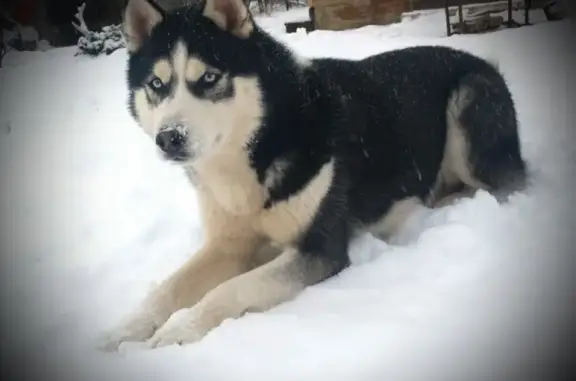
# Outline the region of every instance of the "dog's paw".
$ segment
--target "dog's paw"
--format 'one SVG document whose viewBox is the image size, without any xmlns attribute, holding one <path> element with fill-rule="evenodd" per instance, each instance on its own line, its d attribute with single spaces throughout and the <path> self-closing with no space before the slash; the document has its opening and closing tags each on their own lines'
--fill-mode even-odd
<svg viewBox="0 0 576 381">
<path fill-rule="evenodd" d="M 104 334 L 96 343 L 96 348 L 101 351 L 108 352 L 117 351 L 122 343 L 127 342 L 143 342 L 150 338 L 154 333 L 158 325 L 149 316 L 140 316 L 131 319 L 126 322 L 121 324 L 118 328 Z"/>
<path fill-rule="evenodd" d="M 179 311 L 172 315 L 170 319 L 161 327 L 157 330 L 153 336 L 148 340 L 147 345 L 150 348 L 155 348 L 178 344 L 176 345 L 190 344 L 199 341 L 208 332 L 200 328 L 198 316 L 194 308 Z"/>
</svg>

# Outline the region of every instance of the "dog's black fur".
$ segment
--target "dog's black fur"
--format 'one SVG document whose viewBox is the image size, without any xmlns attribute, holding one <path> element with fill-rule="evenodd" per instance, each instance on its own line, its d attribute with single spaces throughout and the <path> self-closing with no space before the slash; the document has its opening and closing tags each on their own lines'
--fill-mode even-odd
<svg viewBox="0 0 576 381">
<path fill-rule="evenodd" d="M 507 84 L 495 66 L 477 56 L 447 47 L 419 46 L 386 52 L 357 61 L 327 58 L 304 61 L 254 24 L 252 30 L 241 28 L 239 16 L 246 13 L 239 0 L 207 0 L 228 20 L 223 25 L 216 24 L 221 17 L 205 18 L 204 2 L 165 13 L 153 4 L 162 17 L 147 9 L 150 18 L 158 21 L 147 36 L 142 33 L 130 52 L 128 66 L 131 114 L 138 120 L 134 92 L 148 85 L 154 63 L 170 56 L 175 46 L 183 42 L 188 55 L 223 73 L 223 78 L 254 77 L 259 81 L 248 81 L 260 97 L 246 100 L 263 107 L 263 118 L 251 119 L 243 125 L 251 136 L 234 146 L 242 154 L 241 172 L 251 179 L 247 189 L 266 198 L 241 218 L 258 220 L 267 212 L 279 221 L 286 217 L 299 234 L 278 257 L 236 283 L 222 283 L 199 310 L 201 328 L 253 308 L 267 308 L 288 298 L 300 289 L 336 274 L 349 265 L 348 246 L 355 233 L 379 227 L 403 201 L 415 199 L 433 207 L 438 197 L 460 188 L 485 189 L 500 198 L 527 185 L 529 176 L 521 151 L 515 106 Z M 113 343 L 128 339 L 146 339 L 177 306 L 166 307 L 159 296 L 145 311 L 164 311 L 151 320 L 136 317 Z M 203 101 L 194 104 L 226 106 L 238 95 L 231 80 L 221 87 L 217 96 L 199 94 L 196 83 L 185 82 L 188 92 Z M 311 219 L 301 211 L 302 204 L 286 202 L 294 196 L 304 194 L 315 203 L 321 197 L 310 197 L 310 192 L 323 186 L 326 192 Z M 190 292 L 169 288 L 200 270 L 192 265 L 168 280 L 158 296 Z M 319 187 L 308 187 L 330 161 L 333 166 L 328 186 L 321 177 Z M 262 288 L 271 283 L 273 290 L 256 298 L 247 290 L 255 279 Z M 207 181 L 198 188 L 214 192 L 210 177 L 219 168 L 203 168 Z M 271 231 L 248 224 L 240 235 L 261 235 Z M 459 163 L 446 176 L 446 149 L 462 154 L 448 155 Z M 251 297 L 229 299 L 225 290 L 231 285 L 245 287 L 232 293 Z M 193 133 L 207 128 L 198 117 L 189 128 Z M 193 173 L 194 159 L 175 155 L 192 168 L 188 173 Z M 223 220 L 235 213 L 217 207 Z M 214 252 L 201 254 L 218 261 L 218 244 Z M 134 1 L 134 13 L 147 4 Z M 130 15 L 133 22 L 143 21 L 140 14 Z M 185 331 L 205 334 L 200 327 Z M 226 181 L 234 181 L 233 173 L 224 175 Z M 213 231 L 210 236 L 217 242 L 219 231 Z M 150 135 L 166 132 L 154 127 Z M 194 133 L 182 137 L 193 143 Z M 169 92 L 155 95 L 169 99 Z M 292 212 L 299 213 L 300 218 L 290 218 Z M 138 33 L 138 25 L 132 25 L 132 32 Z M 218 319 L 209 315 L 216 310 Z"/>
<path fill-rule="evenodd" d="M 514 102 L 504 80 L 494 67 L 485 61 L 469 54 L 444 47 L 421 46 L 383 53 L 355 62 L 332 59 L 319 59 L 301 73 L 278 74 L 278 78 L 291 78 L 281 85 L 271 78 L 263 87 L 269 102 L 276 108 L 268 114 L 265 125 L 251 146 L 254 167 L 261 175 L 277 157 L 287 156 L 291 165 L 284 178 L 271 192 L 271 202 L 284 199 L 297 192 L 330 157 L 336 159 L 337 169 L 333 185 L 315 222 L 302 240 L 306 252 L 328 254 L 344 266 L 347 256 L 345 243 L 351 228 L 376 222 L 385 215 L 394 202 L 411 196 L 426 199 L 436 181 L 446 142 L 448 98 L 462 87 L 470 88 L 471 103 L 461 112 L 460 120 L 466 131 L 473 175 L 495 191 L 514 188 L 525 181 L 526 167 L 521 155 Z M 314 247 L 314 235 L 331 235 L 330 249 Z"/>
<path fill-rule="evenodd" d="M 333 184 L 313 224 L 300 239 L 301 252 L 330 257 L 338 271 L 346 265 L 348 239 L 355 228 L 375 223 L 385 215 L 394 202 L 412 196 L 425 200 L 435 184 L 446 144 L 448 99 L 463 87 L 469 89 L 470 103 L 461 111 L 460 122 L 465 129 L 473 175 L 494 191 L 515 189 L 526 180 L 526 167 L 521 155 L 515 106 L 505 80 L 495 67 L 479 57 L 447 47 L 421 46 L 386 52 L 357 61 L 334 59 L 316 59 L 303 66 L 293 58 L 292 53 L 257 27 L 247 39 L 240 39 L 224 32 L 200 14 L 201 8 L 193 5 L 165 14 L 166 21 L 161 23 L 141 50 L 130 57 L 129 88 L 141 86 L 150 69 L 139 64 L 167 54 L 177 38 L 183 38 L 191 51 L 213 66 L 232 75 L 255 76 L 259 78 L 264 96 L 265 116 L 262 126 L 245 148 L 250 151 L 252 166 L 263 184 L 268 170 L 278 159 L 287 162 L 282 178 L 270 188 L 266 208 L 288 198 L 303 188 L 331 158 L 335 160 L 336 170 Z"/>
</svg>

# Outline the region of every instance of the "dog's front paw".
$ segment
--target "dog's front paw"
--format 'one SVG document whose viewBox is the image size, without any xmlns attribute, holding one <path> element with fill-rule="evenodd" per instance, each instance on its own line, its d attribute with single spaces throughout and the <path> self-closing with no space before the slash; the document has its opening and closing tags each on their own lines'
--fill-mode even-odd
<svg viewBox="0 0 576 381">
<path fill-rule="evenodd" d="M 129 319 L 121 324 L 115 329 L 103 335 L 97 342 L 97 349 L 108 352 L 117 351 L 121 344 L 125 342 L 141 342 L 145 341 L 151 337 L 157 329 L 157 325 L 152 317 L 145 315 L 141 315 Z"/>
<path fill-rule="evenodd" d="M 196 311 L 192 308 L 182 310 L 175 313 L 171 317 L 163 326 L 158 329 L 152 337 L 148 340 L 147 345 L 150 348 L 155 348 L 164 346 L 189 344 L 200 340 L 208 332 L 200 328 L 199 321 L 199 317 Z"/>
</svg>

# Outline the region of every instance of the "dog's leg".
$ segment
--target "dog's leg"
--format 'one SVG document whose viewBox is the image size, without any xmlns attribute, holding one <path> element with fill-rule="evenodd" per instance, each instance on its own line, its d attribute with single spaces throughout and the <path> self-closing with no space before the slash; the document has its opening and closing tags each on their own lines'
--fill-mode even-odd
<svg viewBox="0 0 576 381">
<path fill-rule="evenodd" d="M 269 260 L 274 254 L 272 250 L 263 245 L 264 241 L 251 230 L 249 225 L 240 217 L 228 215 L 207 197 L 202 197 L 202 210 L 204 226 L 207 234 L 204 246 L 189 260 L 146 298 L 134 314 L 129 315 L 111 334 L 106 335 L 99 345 L 102 350 L 115 350 L 123 341 L 141 341 L 149 339 L 160 326 L 177 310 L 193 306 L 208 292 L 223 282 L 252 269 Z"/>
<path fill-rule="evenodd" d="M 149 347 L 154 347 L 175 344 L 191 343 L 201 339 L 211 330 L 219 325 L 226 319 L 241 317 L 245 312 L 253 312 L 264 311 L 294 297 L 306 287 L 322 280 L 332 272 L 322 259 L 309 257 L 293 249 L 282 252 L 280 256 L 268 263 L 247 273 L 241 275 L 222 284 L 210 292 L 195 306 L 185 311 L 181 315 L 177 314 L 155 333 L 149 342 Z"/>
<path fill-rule="evenodd" d="M 155 334 L 148 342 L 150 348 L 166 345 L 191 343 L 201 339 L 210 331 L 221 324 L 224 320 L 241 317 L 245 312 L 265 311 L 294 297 L 306 287 L 317 283 L 341 271 L 348 263 L 348 242 L 349 234 L 346 221 L 335 223 L 320 223 L 316 222 L 297 247 L 288 249 L 271 261 L 264 265 L 230 280 L 213 289 L 195 306 L 175 315 L 162 327 Z M 328 218 L 345 218 L 332 216 Z M 321 219 L 326 219 L 325 214 Z"/>
<path fill-rule="evenodd" d="M 188 261 L 156 289 L 146 297 L 135 313 L 131 314 L 121 323 L 119 327 L 106 337 L 99 347 L 105 350 L 115 350 L 123 341 L 142 341 L 151 337 L 156 330 L 177 310 L 194 305 L 209 291 L 221 283 L 258 265 L 255 257 L 251 256 L 256 248 L 241 242 L 228 242 L 224 245 L 212 241 L 201 249 Z"/>
</svg>

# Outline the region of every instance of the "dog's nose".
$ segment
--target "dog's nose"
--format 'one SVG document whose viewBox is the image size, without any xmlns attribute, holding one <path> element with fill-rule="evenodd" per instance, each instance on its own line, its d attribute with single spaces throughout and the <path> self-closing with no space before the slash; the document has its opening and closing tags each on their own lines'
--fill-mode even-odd
<svg viewBox="0 0 576 381">
<path fill-rule="evenodd" d="M 183 135 L 174 129 L 170 129 L 159 132 L 156 137 L 156 143 L 159 148 L 164 152 L 169 155 L 174 155 L 180 153 L 184 147 L 185 139 Z"/>
</svg>

